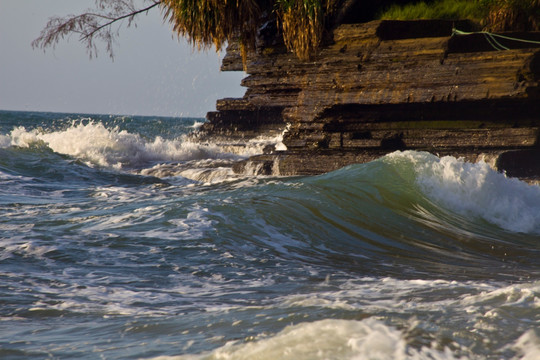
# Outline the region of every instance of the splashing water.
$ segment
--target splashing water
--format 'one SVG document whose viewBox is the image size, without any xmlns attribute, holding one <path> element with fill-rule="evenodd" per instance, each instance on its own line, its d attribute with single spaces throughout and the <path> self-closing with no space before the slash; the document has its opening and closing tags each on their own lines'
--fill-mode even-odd
<svg viewBox="0 0 540 360">
<path fill-rule="evenodd" d="M 397 359 L 536 359 L 540 353 L 540 243 L 540 187 L 506 177 L 483 163 L 471 164 L 459 159 L 409 151 L 393 153 L 371 163 L 353 165 L 330 173 L 311 177 L 249 176 L 232 172 L 232 163 L 258 153 L 270 144 L 280 147 L 280 137 L 255 139 L 235 144 L 198 143 L 188 135 L 203 119 L 148 118 L 5 112 L 0 113 L 0 359 L 74 358 L 79 359 Z"/>
</svg>

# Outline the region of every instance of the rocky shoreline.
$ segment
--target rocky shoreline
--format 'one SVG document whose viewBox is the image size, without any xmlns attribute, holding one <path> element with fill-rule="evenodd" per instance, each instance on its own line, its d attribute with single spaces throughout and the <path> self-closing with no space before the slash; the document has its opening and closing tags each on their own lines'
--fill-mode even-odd
<svg viewBox="0 0 540 360">
<path fill-rule="evenodd" d="M 311 61 L 302 62 L 287 51 L 277 36 L 261 45 L 256 52 L 249 55 L 245 70 L 248 75 L 241 83 L 248 89 L 242 99 L 222 99 L 217 102 L 217 111 L 208 113 L 206 122 L 196 135 L 200 139 L 212 139 L 216 141 L 245 141 L 261 135 L 273 136 L 282 133 L 286 152 L 272 149 L 235 165 L 234 170 L 241 173 L 247 164 L 261 174 L 300 175 L 325 173 L 350 164 L 370 161 L 396 150 L 418 150 L 464 158 L 471 161 L 488 160 L 499 170 L 506 171 L 509 176 L 528 178 L 540 177 L 540 131 L 540 44 L 498 38 L 497 43 L 511 50 L 498 51 L 493 47 L 487 34 L 478 32 L 458 35 L 453 30 L 473 32 L 478 29 L 469 21 L 420 21 L 375 21 L 358 24 L 343 24 L 336 28 L 321 50 Z M 243 70 L 239 49 L 232 44 L 228 49 L 221 68 L 225 71 Z M 504 35 L 510 38 L 540 41 L 540 33 L 513 33 Z"/>
</svg>

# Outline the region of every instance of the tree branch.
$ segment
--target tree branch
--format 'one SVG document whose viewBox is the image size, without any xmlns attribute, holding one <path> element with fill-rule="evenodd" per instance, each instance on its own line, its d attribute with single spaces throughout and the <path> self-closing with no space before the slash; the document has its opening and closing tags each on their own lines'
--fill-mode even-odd
<svg viewBox="0 0 540 360">
<path fill-rule="evenodd" d="M 161 0 L 143 0 L 146 2 L 150 1 L 151 4 L 141 9 L 137 9 L 132 0 L 96 0 L 96 9 L 88 10 L 84 13 L 79 15 L 69 15 L 65 17 L 51 17 L 38 37 L 31 44 L 33 48 L 40 48 L 44 50 L 51 47 L 55 48 L 58 43 L 63 39 L 73 34 L 78 34 L 80 42 L 84 43 L 90 58 L 97 56 L 98 51 L 95 40 L 100 40 L 104 42 L 106 46 L 106 50 L 111 58 L 114 59 L 113 45 L 116 41 L 121 25 L 115 30 L 112 28 L 114 24 L 128 18 L 128 27 L 131 25 L 137 15 L 148 11 L 161 4 Z"/>
<path fill-rule="evenodd" d="M 155 2 L 155 3 L 147 7 L 119 17 L 115 18 L 111 18 L 103 16 L 100 17 L 111 19 L 109 22 L 102 25 L 95 29 L 91 32 L 85 35 L 83 38 L 87 38 L 92 36 L 97 32 L 106 27 L 111 25 L 116 22 L 128 18 L 130 18 L 130 23 L 136 15 L 141 14 L 139 13 L 147 12 L 153 8 L 158 6 L 161 2 Z"/>
</svg>

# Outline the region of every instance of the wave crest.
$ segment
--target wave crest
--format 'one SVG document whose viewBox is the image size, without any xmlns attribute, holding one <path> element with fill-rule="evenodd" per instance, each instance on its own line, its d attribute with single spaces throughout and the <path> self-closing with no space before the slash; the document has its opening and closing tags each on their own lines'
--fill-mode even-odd
<svg viewBox="0 0 540 360">
<path fill-rule="evenodd" d="M 230 342 L 210 353 L 195 355 L 186 355 L 174 357 L 159 357 L 154 359 L 182 360 L 192 359 L 292 359 L 296 360 L 307 359 L 378 359 L 382 360 L 405 359 L 457 359 L 447 347 L 442 351 L 426 347 L 416 349 L 408 345 L 402 332 L 375 319 L 369 318 L 360 321 L 327 319 L 314 322 L 288 326 L 280 332 L 272 336 L 251 342 L 241 343 Z"/>
<path fill-rule="evenodd" d="M 405 151 L 393 153 L 385 157 L 384 161 L 411 168 L 407 171 L 414 174 L 415 182 L 423 194 L 436 203 L 460 215 L 467 216 L 479 217 L 508 231 L 527 233 L 540 233 L 540 187 L 536 185 L 531 185 L 514 178 L 509 178 L 505 174 L 497 172 L 484 162 L 472 163 L 450 156 L 440 157 L 422 152 Z"/>
<path fill-rule="evenodd" d="M 18 127 L 11 131 L 10 135 L 2 137 L 0 145 L 4 147 L 10 146 L 27 147 L 32 147 L 40 144 L 44 144 L 57 153 L 71 156 L 84 161 L 91 165 L 119 168 L 132 167 L 140 167 L 152 162 L 167 161 L 182 161 L 198 159 L 230 157 L 234 155 L 222 153 L 217 145 L 207 144 L 199 144 L 192 142 L 184 135 L 172 140 L 168 140 L 158 136 L 150 140 L 117 127 L 107 128 L 103 123 L 91 121 L 87 123 L 80 121 L 63 130 L 47 132 L 41 129 L 27 130 L 23 127 Z"/>
</svg>

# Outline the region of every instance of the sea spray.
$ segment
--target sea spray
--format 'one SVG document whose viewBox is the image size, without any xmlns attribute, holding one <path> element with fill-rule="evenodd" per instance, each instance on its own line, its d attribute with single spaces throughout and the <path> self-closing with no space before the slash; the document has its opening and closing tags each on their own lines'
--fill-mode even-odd
<svg viewBox="0 0 540 360">
<path fill-rule="evenodd" d="M 407 358 L 406 342 L 400 332 L 373 319 L 367 319 L 362 321 L 344 320 L 333 320 L 327 319 L 314 322 L 288 326 L 277 334 L 250 342 L 242 343 L 230 342 L 208 354 L 179 356 L 168 358 L 174 360 L 198 359 L 203 360 L 224 359 L 247 360 L 251 359 L 270 360 L 279 359 L 284 360 L 351 359 L 368 359 L 391 360 Z"/>
<path fill-rule="evenodd" d="M 173 140 L 167 140 L 158 136 L 149 141 L 136 134 L 130 133 L 117 127 L 108 128 L 102 123 L 90 122 L 86 123 L 80 122 L 64 130 L 48 132 L 38 129 L 28 131 L 24 128 L 19 127 L 13 130 L 10 135 L 11 141 L 10 146 L 29 147 L 41 142 L 57 153 L 69 155 L 87 162 L 88 164 L 116 168 L 135 167 L 158 161 L 179 161 L 195 159 L 205 159 L 219 156 L 219 149 L 215 146 L 209 145 L 203 146 L 185 141 L 185 135 Z"/>
<path fill-rule="evenodd" d="M 534 359 L 538 354 L 538 312 L 540 308 L 539 234 L 521 223 L 519 233 L 490 222 L 491 210 L 469 204 L 493 195 L 521 199 L 524 208 L 508 207 L 507 216 L 536 216 L 534 188 L 474 164 L 417 152 L 395 153 L 366 164 L 357 164 L 326 174 L 308 177 L 247 176 L 231 172 L 232 163 L 264 149 L 272 138 L 234 144 L 235 153 L 224 150 L 225 144 L 191 141 L 194 151 L 181 147 L 197 119 L 18 113 L 0 111 L 0 329 L 0 359 L 92 358 L 175 359 L 250 358 L 373 359 Z M 82 138 L 92 133 L 104 140 L 95 159 L 104 158 L 103 166 L 88 156 L 92 147 Z M 129 151 L 140 151 L 145 156 L 130 158 Z M 59 153 L 61 145 L 73 154 Z M 87 150 L 74 152 L 79 144 Z"/>
<path fill-rule="evenodd" d="M 540 234 L 540 187 L 528 184 L 495 171 L 486 162 L 471 163 L 448 156 L 440 158 L 434 155 L 426 153 L 406 151 L 407 152 L 397 152 L 387 156 L 388 161 L 407 161 L 413 166 L 412 170 L 416 176 L 415 180 L 422 192 L 431 199 L 462 215 L 480 217 L 509 231 Z"/>
<path fill-rule="evenodd" d="M 281 137 L 271 138 L 260 137 L 252 139 L 244 143 L 219 144 L 194 142 L 191 137 L 181 133 L 177 138 L 167 139 L 157 136 L 152 139 L 144 138 L 139 135 L 120 129 L 119 126 L 107 127 L 104 123 L 91 120 L 82 121 L 72 121 L 71 125 L 62 130 L 48 131 L 41 128 L 29 130 L 23 127 L 16 127 L 7 135 L 0 135 L 0 146 L 4 148 L 11 146 L 24 147 L 43 145 L 58 153 L 68 155 L 81 160 L 92 166 L 112 167 L 118 169 L 142 168 L 158 163 L 182 162 L 199 160 L 201 165 L 210 159 L 227 160 L 238 160 L 245 157 L 261 153 L 264 147 L 270 144 L 275 144 L 280 142 Z M 186 169 L 181 169 L 175 172 L 176 176 Z"/>
</svg>

